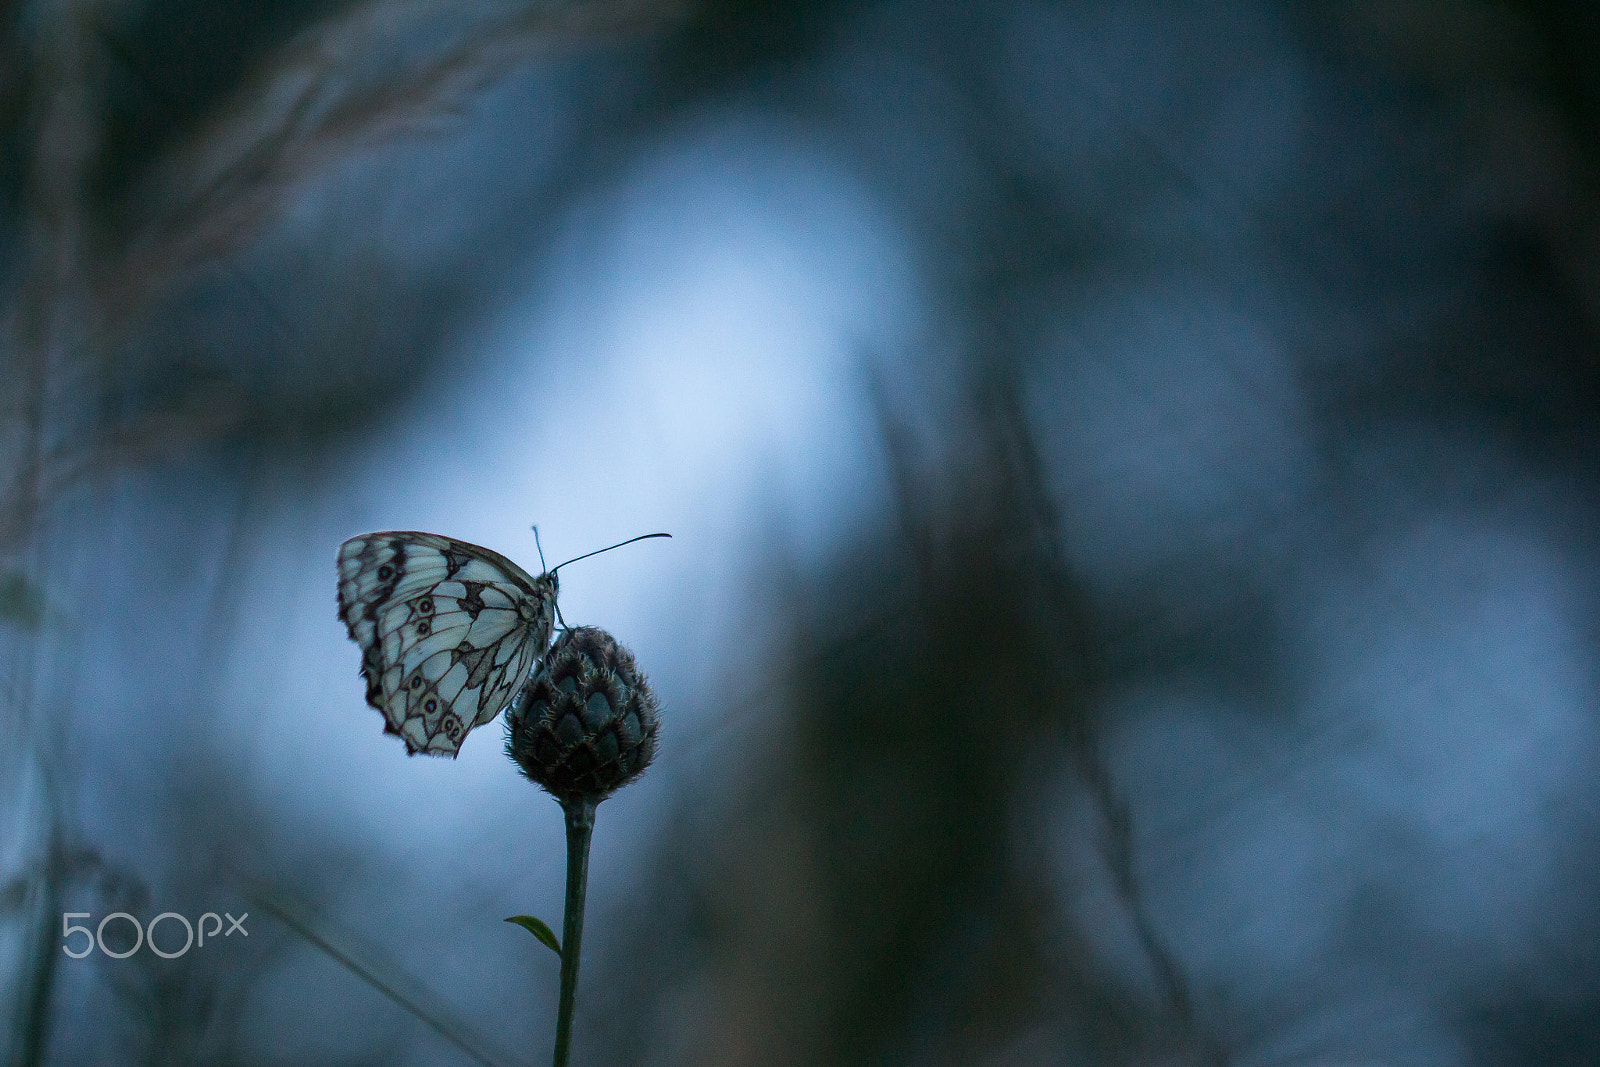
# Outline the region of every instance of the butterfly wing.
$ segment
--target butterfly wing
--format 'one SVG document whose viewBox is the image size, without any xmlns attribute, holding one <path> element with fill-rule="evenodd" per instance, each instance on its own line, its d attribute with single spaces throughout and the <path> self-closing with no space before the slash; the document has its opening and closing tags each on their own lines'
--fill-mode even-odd
<svg viewBox="0 0 1600 1067">
<path fill-rule="evenodd" d="M 467 732 L 492 720 L 514 695 L 548 646 L 553 626 L 556 588 L 553 574 L 535 578 L 507 558 L 485 548 L 433 534 L 397 531 L 367 534 L 347 540 L 339 550 L 339 608 L 351 637 L 362 650 L 368 702 L 385 715 L 386 731 L 400 735 L 409 751 L 454 756 Z"/>
</svg>

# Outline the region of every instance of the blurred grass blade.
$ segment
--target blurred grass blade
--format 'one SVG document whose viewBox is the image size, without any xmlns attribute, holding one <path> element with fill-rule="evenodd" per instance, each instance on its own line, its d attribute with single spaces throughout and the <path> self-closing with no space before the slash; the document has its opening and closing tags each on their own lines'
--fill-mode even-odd
<svg viewBox="0 0 1600 1067">
<path fill-rule="evenodd" d="M 31 627 L 38 625 L 44 615 L 44 598 L 20 571 L 0 574 L 0 618 Z"/>
<path fill-rule="evenodd" d="M 490 1043 L 461 1022 L 439 998 L 420 983 L 406 975 L 397 965 L 380 959 L 380 955 L 374 948 L 354 946 L 355 938 L 347 933 L 331 931 L 326 920 L 317 917 L 279 892 L 258 891 L 252 895 L 257 906 L 271 914 L 300 936 L 439 1034 L 471 1059 L 485 1067 L 507 1067 L 512 1061 L 492 1051 Z"/>
<path fill-rule="evenodd" d="M 559 956 L 561 955 L 561 947 L 558 939 L 549 926 L 541 920 L 536 917 L 528 915 L 520 915 L 507 918 L 503 921 L 520 926 L 527 930 Z"/>
<path fill-rule="evenodd" d="M 6 884 L 0 891 L 0 916 L 19 910 L 27 900 L 29 881 L 28 876 L 19 876 Z"/>
</svg>

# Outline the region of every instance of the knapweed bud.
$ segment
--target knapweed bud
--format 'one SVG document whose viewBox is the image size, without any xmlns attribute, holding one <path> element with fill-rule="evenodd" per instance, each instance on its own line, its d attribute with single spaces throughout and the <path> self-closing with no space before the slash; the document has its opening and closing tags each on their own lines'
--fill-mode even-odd
<svg viewBox="0 0 1600 1067">
<path fill-rule="evenodd" d="M 534 679 L 518 694 L 507 713 L 507 751 L 526 776 L 564 803 L 585 799 L 597 802 L 638 777 L 654 757 L 659 721 L 659 705 L 630 652 L 605 631 L 591 626 L 565 630 L 551 647 Z"/>
</svg>

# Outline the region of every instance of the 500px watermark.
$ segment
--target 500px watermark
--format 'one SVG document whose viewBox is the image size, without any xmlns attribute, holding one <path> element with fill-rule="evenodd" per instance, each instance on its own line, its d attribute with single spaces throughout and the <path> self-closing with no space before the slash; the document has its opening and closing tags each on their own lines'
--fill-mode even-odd
<svg viewBox="0 0 1600 1067">
<path fill-rule="evenodd" d="M 97 946 L 102 954 L 115 959 L 122 959 L 134 955 L 147 940 L 151 951 L 162 958 L 171 959 L 182 956 L 193 947 L 204 947 L 208 935 L 214 940 L 220 934 L 226 938 L 237 932 L 248 938 L 248 933 L 243 924 L 249 913 L 242 914 L 237 919 L 225 912 L 229 926 L 223 933 L 223 918 L 209 911 L 200 916 L 197 924 L 192 924 L 187 917 L 175 912 L 164 912 L 154 917 L 145 928 L 132 914 L 119 911 L 105 915 L 91 933 L 89 926 L 75 924 L 72 920 L 92 918 L 91 913 L 63 913 L 63 952 L 75 959 L 88 956 Z M 135 937 L 132 947 L 121 951 L 114 951 L 105 945 L 104 934 L 107 924 L 119 918 L 132 925 Z M 181 924 L 186 933 L 182 948 L 171 951 L 164 950 L 155 943 L 156 927 L 165 920 Z M 72 934 L 84 934 L 81 949 L 75 951 L 71 942 Z M 209 931 L 205 928 L 209 919 L 213 925 Z"/>
</svg>

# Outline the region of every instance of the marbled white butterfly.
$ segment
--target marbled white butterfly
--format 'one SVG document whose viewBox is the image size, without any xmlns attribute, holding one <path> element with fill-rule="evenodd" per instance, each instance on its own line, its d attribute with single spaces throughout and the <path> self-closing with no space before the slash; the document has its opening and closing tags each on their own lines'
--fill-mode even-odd
<svg viewBox="0 0 1600 1067">
<path fill-rule="evenodd" d="M 456 755 L 467 732 L 492 720 L 512 699 L 549 646 L 557 616 L 558 566 L 535 577 L 492 549 L 424 532 L 393 531 L 364 534 L 344 542 L 338 554 L 340 615 L 363 654 L 362 672 L 367 684 L 366 700 L 385 715 L 385 731 L 402 737 L 410 754 Z"/>
</svg>

